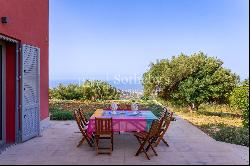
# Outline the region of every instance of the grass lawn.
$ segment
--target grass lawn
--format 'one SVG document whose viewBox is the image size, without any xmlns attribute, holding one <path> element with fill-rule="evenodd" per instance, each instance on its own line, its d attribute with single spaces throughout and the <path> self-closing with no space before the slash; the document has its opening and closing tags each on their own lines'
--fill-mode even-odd
<svg viewBox="0 0 250 166">
<path fill-rule="evenodd" d="M 219 105 L 202 105 L 199 109 L 198 111 L 191 112 L 186 108 L 171 107 L 172 111 L 173 111 L 178 115 L 184 119 L 188 121 L 199 128 L 207 134 L 215 139 L 219 141 L 230 143 L 239 144 L 237 145 L 249 146 L 249 129 L 243 128 L 242 121 L 242 116 L 240 111 L 238 110 L 234 110 L 227 106 Z"/>
</svg>

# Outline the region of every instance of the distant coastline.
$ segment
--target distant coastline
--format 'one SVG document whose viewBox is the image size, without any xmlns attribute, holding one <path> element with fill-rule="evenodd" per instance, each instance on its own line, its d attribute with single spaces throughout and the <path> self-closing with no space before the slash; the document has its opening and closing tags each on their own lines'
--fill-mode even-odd
<svg viewBox="0 0 250 166">
<path fill-rule="evenodd" d="M 143 87 L 141 83 L 139 82 L 118 82 L 115 80 L 108 80 L 107 82 L 118 89 L 125 91 L 136 92 L 141 92 L 143 91 Z M 49 83 L 49 88 L 54 88 L 58 86 L 60 84 L 67 85 L 72 84 L 76 84 L 80 85 L 84 82 L 76 79 L 75 80 L 73 79 L 59 79 L 61 80 L 57 79 L 59 80 L 50 80 Z M 104 81 L 106 81 L 105 79 Z"/>
</svg>

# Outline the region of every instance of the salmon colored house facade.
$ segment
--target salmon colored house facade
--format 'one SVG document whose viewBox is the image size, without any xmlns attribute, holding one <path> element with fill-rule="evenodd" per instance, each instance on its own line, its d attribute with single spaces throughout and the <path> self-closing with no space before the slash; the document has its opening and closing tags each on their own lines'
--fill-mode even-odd
<svg viewBox="0 0 250 166">
<path fill-rule="evenodd" d="M 22 142 L 39 135 L 41 129 L 47 125 L 49 119 L 48 104 L 49 72 L 49 50 L 49 0 L 0 0 L 0 82 L 0 130 L 0 144 Z"/>
</svg>

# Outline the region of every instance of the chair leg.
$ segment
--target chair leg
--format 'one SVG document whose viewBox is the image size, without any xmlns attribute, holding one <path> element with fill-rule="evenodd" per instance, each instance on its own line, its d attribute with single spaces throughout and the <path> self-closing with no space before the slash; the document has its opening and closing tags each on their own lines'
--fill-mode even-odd
<svg viewBox="0 0 250 166">
<path fill-rule="evenodd" d="M 164 135 L 160 135 L 158 139 L 156 140 L 155 147 L 157 147 L 160 143 L 160 142 L 163 138 Z"/>
<path fill-rule="evenodd" d="M 77 146 L 78 147 L 80 147 L 83 143 L 85 139 L 84 136 L 81 140 L 81 142 L 80 140 Z"/>
<path fill-rule="evenodd" d="M 111 140 L 112 138 L 111 142 L 112 140 L 112 152 L 114 148 L 114 143 L 113 134 Z"/>
<path fill-rule="evenodd" d="M 94 143 L 94 139 L 92 138 L 90 138 L 90 141 L 93 145 Z"/>
<path fill-rule="evenodd" d="M 140 154 L 138 153 L 144 152 L 144 153 L 149 161 L 150 159 L 144 147 L 147 141 L 146 140 L 142 142 L 138 137 L 135 138 L 137 138 L 140 145 L 140 147 L 137 152 L 135 156 L 138 156 Z"/>
<path fill-rule="evenodd" d="M 96 155 L 100 154 L 99 153 L 99 139 L 97 135 L 95 138 L 95 143 L 96 151 Z"/>
<path fill-rule="evenodd" d="M 139 151 L 137 151 L 135 156 L 138 156 L 139 154 L 139 152 L 140 154 L 143 148 L 146 143 L 146 141 L 145 141 L 142 143 L 140 139 L 137 137 L 136 137 L 140 145 L 139 149 L 137 150 Z"/>
<path fill-rule="evenodd" d="M 169 145 L 165 139 L 163 137 L 162 140 L 164 142 L 167 147 L 169 147 Z"/>
<path fill-rule="evenodd" d="M 88 137 L 88 134 L 84 133 L 83 136 L 87 141 L 87 142 L 91 148 L 93 146 L 92 143 L 91 138 Z"/>
<path fill-rule="evenodd" d="M 158 156 L 157 152 L 155 150 L 152 145 L 153 141 L 154 140 L 150 141 L 149 139 L 148 144 L 150 145 L 148 145 L 153 151 L 156 156 Z"/>
<path fill-rule="evenodd" d="M 153 140 L 152 138 L 152 143 L 151 143 L 153 146 L 153 142 L 154 143 L 158 140 L 154 138 Z M 150 145 L 148 145 L 146 149 L 147 153 L 150 147 Z"/>
<path fill-rule="evenodd" d="M 113 150 L 113 146 L 112 137 L 110 140 L 110 156 Z"/>
<path fill-rule="evenodd" d="M 91 136 L 87 135 L 90 137 L 88 137 L 91 143 L 94 144 L 94 138 L 93 133 Z"/>
<path fill-rule="evenodd" d="M 143 147 L 143 151 L 146 156 L 149 161 L 150 159 L 147 153 Z"/>
<path fill-rule="evenodd" d="M 92 142 L 91 144 L 91 140 L 87 139 L 86 139 L 90 147 L 93 147 Z"/>
</svg>

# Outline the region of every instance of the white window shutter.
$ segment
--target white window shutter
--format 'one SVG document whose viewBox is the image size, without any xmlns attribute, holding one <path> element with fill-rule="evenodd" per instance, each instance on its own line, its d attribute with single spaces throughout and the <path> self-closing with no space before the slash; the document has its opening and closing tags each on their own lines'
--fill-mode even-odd
<svg viewBox="0 0 250 166">
<path fill-rule="evenodd" d="M 26 45 L 22 45 L 22 78 L 22 86 L 21 90 L 22 98 L 21 96 L 22 104 L 21 118 L 22 140 L 23 142 L 28 140 L 39 135 L 40 133 L 40 49 L 36 47 L 29 45 L 24 44 Z"/>
</svg>

